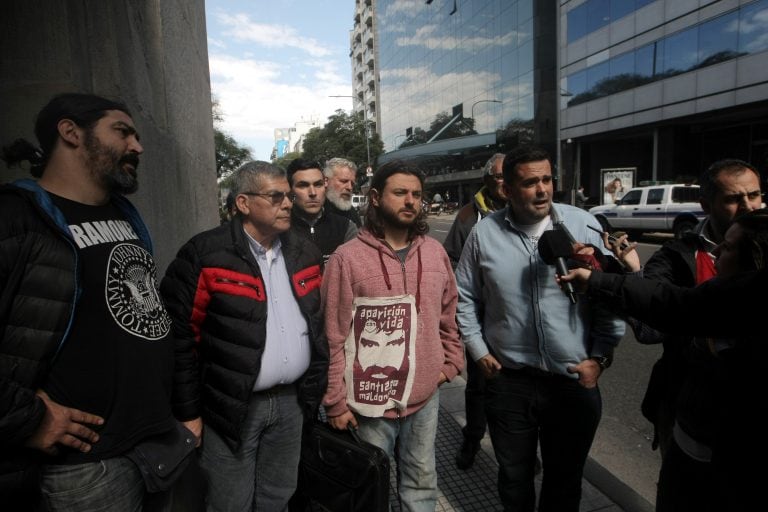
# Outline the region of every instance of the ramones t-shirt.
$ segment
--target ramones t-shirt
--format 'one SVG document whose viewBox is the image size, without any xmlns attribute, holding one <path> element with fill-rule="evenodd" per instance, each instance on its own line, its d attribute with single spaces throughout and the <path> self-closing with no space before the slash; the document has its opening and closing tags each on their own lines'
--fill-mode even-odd
<svg viewBox="0 0 768 512">
<path fill-rule="evenodd" d="M 53 400 L 64 405 L 102 416 L 106 421 L 98 430 L 100 437 L 87 455 L 71 450 L 62 450 L 61 463 L 77 463 L 97 460 L 122 454 L 144 438 L 170 429 L 173 421 L 170 406 L 173 365 L 173 346 L 170 332 L 170 318 L 160 298 L 157 288 L 156 266 L 153 259 L 123 214 L 111 202 L 102 206 L 89 206 L 52 195 L 53 202 L 64 214 L 77 249 L 81 294 L 70 331 L 56 357 L 44 388 Z"/>
</svg>

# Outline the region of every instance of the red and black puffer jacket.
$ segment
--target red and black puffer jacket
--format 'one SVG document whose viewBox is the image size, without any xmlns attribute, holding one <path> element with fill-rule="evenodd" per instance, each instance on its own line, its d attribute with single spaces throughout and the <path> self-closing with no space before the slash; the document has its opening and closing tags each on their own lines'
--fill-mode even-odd
<svg viewBox="0 0 768 512">
<path fill-rule="evenodd" d="M 259 267 L 250 250 L 241 220 L 236 218 L 229 223 L 195 236 L 181 248 L 161 283 L 161 292 L 173 322 L 172 328 L 176 345 L 176 366 L 174 378 L 173 406 L 176 417 L 183 421 L 199 417 L 235 450 L 241 442 L 240 431 L 246 416 L 253 386 L 259 374 L 266 340 L 267 298 Z M 315 415 L 327 383 L 328 351 L 320 308 L 321 254 L 316 246 L 289 231 L 280 236 L 283 253 L 293 292 L 309 328 L 312 354 L 309 368 L 296 383 L 299 399 L 308 417 Z"/>
</svg>

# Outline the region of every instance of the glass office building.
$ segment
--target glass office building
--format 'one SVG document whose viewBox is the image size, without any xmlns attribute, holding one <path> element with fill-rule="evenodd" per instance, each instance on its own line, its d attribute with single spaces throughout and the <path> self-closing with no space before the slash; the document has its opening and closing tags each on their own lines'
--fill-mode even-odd
<svg viewBox="0 0 768 512">
<path fill-rule="evenodd" d="M 379 165 L 394 158 L 414 159 L 428 174 L 428 188 L 459 193 L 466 199 L 479 185 L 479 171 L 492 153 L 508 151 L 521 141 L 534 142 L 551 151 L 555 157 L 557 124 L 556 3 L 527 0 L 400 1 L 396 0 L 376 0 L 376 65 L 380 123 L 377 128 L 387 151 L 378 161 Z"/>
<path fill-rule="evenodd" d="M 657 0 L 560 0 L 560 87 L 566 93 L 561 99 L 561 127 L 559 138 L 570 185 L 584 184 L 588 196 L 599 197 L 602 176 L 612 169 L 623 169 L 632 173 L 635 186 L 648 181 L 692 181 L 713 161 L 723 158 L 739 158 L 755 164 L 765 177 L 768 161 L 768 0 L 731 1 Z"/>
</svg>

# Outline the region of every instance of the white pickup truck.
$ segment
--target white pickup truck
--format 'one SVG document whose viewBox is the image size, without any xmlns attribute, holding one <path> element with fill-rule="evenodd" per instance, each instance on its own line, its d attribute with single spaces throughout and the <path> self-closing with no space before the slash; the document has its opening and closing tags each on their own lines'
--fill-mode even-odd
<svg viewBox="0 0 768 512">
<path fill-rule="evenodd" d="M 673 184 L 633 187 L 614 204 L 597 206 L 589 210 L 598 220 L 605 231 L 620 230 L 628 232 L 635 238 L 644 232 L 672 232 L 677 237 L 691 229 L 706 216 L 699 203 L 699 185 Z"/>
</svg>

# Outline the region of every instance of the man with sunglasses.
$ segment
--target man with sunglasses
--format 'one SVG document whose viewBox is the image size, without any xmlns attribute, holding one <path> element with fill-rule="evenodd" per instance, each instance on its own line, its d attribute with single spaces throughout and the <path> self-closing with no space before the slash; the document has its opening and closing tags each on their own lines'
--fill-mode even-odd
<svg viewBox="0 0 768 512">
<path fill-rule="evenodd" d="M 504 159 L 504 153 L 496 153 L 486 163 L 483 169 L 483 185 L 470 202 L 459 210 L 444 242 L 444 246 L 454 269 L 458 263 L 466 240 L 475 224 L 492 212 L 502 209 L 506 206 L 506 194 L 503 188 L 503 179 L 502 166 Z M 455 458 L 457 467 L 464 470 L 470 468 L 473 464 L 486 430 L 486 420 L 483 399 L 485 383 L 482 373 L 473 361 L 468 361 L 467 366 L 467 382 L 465 390 L 465 402 L 466 424 L 462 431 L 464 438 Z"/>
<path fill-rule="evenodd" d="M 176 345 L 174 411 L 202 440 L 201 465 L 208 479 L 207 507 L 217 511 L 283 510 L 295 491 L 303 420 L 315 416 L 327 381 L 328 351 L 320 313 L 321 253 L 315 245 L 289 231 L 294 197 L 283 170 L 264 161 L 247 162 L 234 173 L 233 184 L 237 214 L 230 223 L 195 236 L 181 248 L 160 286 L 172 319 Z"/>
<path fill-rule="evenodd" d="M 327 186 L 327 180 L 317 162 L 301 158 L 297 158 L 290 162 L 287 168 L 287 177 L 295 198 L 291 216 L 291 230 L 301 236 L 313 242 L 321 250 L 324 264 L 338 246 L 354 238 L 358 230 L 354 222 L 345 217 L 327 210 L 324 206 L 326 198 Z"/>
</svg>

